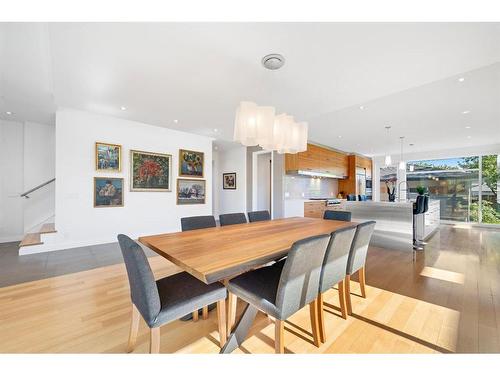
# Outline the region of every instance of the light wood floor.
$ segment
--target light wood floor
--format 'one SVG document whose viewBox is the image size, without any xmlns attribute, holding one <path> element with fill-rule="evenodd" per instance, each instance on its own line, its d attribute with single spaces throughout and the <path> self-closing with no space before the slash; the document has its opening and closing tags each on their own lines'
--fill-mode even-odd
<svg viewBox="0 0 500 375">
<path fill-rule="evenodd" d="M 401 353 L 500 352 L 500 231 L 473 229 L 460 229 L 444 226 L 431 240 L 424 253 L 420 253 L 414 264 L 411 253 L 377 248 L 370 248 L 367 266 L 367 299 L 353 295 L 354 315 L 345 320 L 340 317 L 336 290 L 326 293 L 326 325 L 327 341 L 319 348 L 313 346 L 308 307 L 297 313 L 285 323 L 285 351 L 293 353 Z M 19 352 L 124 353 L 126 348 L 130 314 L 129 292 L 124 266 L 122 264 L 0 288 L 0 352 L 6 353 Z M 177 321 L 161 328 L 161 353 L 215 353 L 219 351 L 215 310 L 210 312 L 209 319 L 194 323 Z M 249 336 L 237 353 L 274 353 L 274 325 L 263 315 L 259 315 Z M 160 277 L 177 272 L 176 266 L 159 257 L 152 257 L 150 261 L 156 276 Z M 142 321 L 135 353 L 146 353 L 148 349 L 148 331 Z M 358 294 L 358 283 L 352 282 L 353 293 Z"/>
</svg>

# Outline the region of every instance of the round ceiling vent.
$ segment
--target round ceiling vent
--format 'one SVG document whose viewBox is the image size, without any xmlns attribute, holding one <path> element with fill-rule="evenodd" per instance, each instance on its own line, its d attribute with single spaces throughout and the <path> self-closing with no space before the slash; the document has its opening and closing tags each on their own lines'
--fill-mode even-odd
<svg viewBox="0 0 500 375">
<path fill-rule="evenodd" d="M 262 65 L 266 68 L 270 70 L 276 70 L 280 68 L 284 65 L 285 61 L 285 59 L 282 55 L 278 54 L 271 54 L 264 56 L 262 59 Z"/>
</svg>

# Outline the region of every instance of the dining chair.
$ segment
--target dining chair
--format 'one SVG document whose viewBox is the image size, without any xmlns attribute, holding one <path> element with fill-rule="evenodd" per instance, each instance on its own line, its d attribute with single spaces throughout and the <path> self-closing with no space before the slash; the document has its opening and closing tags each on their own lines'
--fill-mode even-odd
<svg viewBox="0 0 500 375">
<path fill-rule="evenodd" d="M 223 226 L 237 224 L 247 223 L 247 221 L 246 217 L 244 213 L 231 213 L 229 214 L 223 214 L 219 215 L 219 221 L 221 226 Z"/>
<path fill-rule="evenodd" d="M 348 314 L 352 315 L 352 308 L 350 288 L 350 278 L 354 273 L 358 272 L 359 283 L 360 287 L 361 296 L 366 299 L 366 292 L 365 287 L 366 283 L 365 278 L 365 267 L 367 254 L 369 243 L 375 227 L 376 221 L 368 221 L 357 225 L 356 231 L 349 254 L 349 257 L 347 265 L 345 282 L 346 304 Z"/>
<path fill-rule="evenodd" d="M 197 216 L 185 217 L 181 218 L 181 225 L 182 231 L 186 231 L 207 228 L 216 227 L 216 222 L 214 216 L 209 215 L 207 216 Z"/>
<path fill-rule="evenodd" d="M 326 210 L 324 213 L 323 219 L 332 220 L 347 221 L 351 221 L 351 212 L 347 211 L 330 210 Z"/>
<path fill-rule="evenodd" d="M 264 221 L 270 220 L 271 219 L 269 211 L 265 210 L 261 210 L 263 211 L 258 211 L 248 212 L 248 216 L 249 222 Z"/>
<path fill-rule="evenodd" d="M 210 215 L 205 216 L 197 216 L 185 217 L 181 218 L 181 228 L 183 232 L 193 230 L 216 227 L 216 222 L 214 216 Z M 204 320 L 208 319 L 208 311 L 214 309 L 215 305 L 213 304 L 209 306 L 205 306 L 199 311 L 197 310 L 187 315 L 182 317 L 181 320 L 186 321 L 192 318 L 196 322 L 199 318 L 200 311 Z"/>
<path fill-rule="evenodd" d="M 225 317 L 225 299 L 228 291 L 221 283 L 205 284 L 186 272 L 181 272 L 155 281 L 155 279 L 144 251 L 138 244 L 126 235 L 118 234 L 118 240 L 124 260 L 129 282 L 132 305 L 132 318 L 129 335 L 128 352 L 133 351 L 137 336 L 140 318 L 142 317 L 150 329 L 150 353 L 159 353 L 160 345 L 160 327 L 204 306 L 216 302 L 217 306 L 219 335 L 221 348 L 226 343 L 227 335 Z"/>
<path fill-rule="evenodd" d="M 323 294 L 338 283 L 338 290 L 339 302 L 341 310 L 342 318 L 347 319 L 347 314 L 344 281 L 347 274 L 346 273 L 349 255 L 354 236 L 356 232 L 356 227 L 349 227 L 337 230 L 332 233 L 325 255 L 321 271 L 319 288 L 318 303 L 318 319 L 320 331 L 320 339 L 323 344 L 326 340 L 325 326 L 324 319 L 324 307 Z"/>
<path fill-rule="evenodd" d="M 279 262 L 271 266 L 261 268 L 245 273 L 230 280 L 227 287 L 229 292 L 237 296 L 246 302 L 254 306 L 259 310 L 275 318 L 275 353 L 284 353 L 284 321 L 309 303 L 314 344 L 319 347 L 320 343 L 318 320 L 318 293 L 321 269 L 329 240 L 331 235 L 319 235 L 300 240 L 293 244 L 285 261 Z"/>
</svg>

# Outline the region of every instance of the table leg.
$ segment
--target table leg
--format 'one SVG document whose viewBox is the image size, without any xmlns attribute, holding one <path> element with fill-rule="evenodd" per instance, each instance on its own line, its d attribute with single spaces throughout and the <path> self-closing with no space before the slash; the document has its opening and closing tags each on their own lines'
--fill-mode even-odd
<svg viewBox="0 0 500 375">
<path fill-rule="evenodd" d="M 251 327 L 257 314 L 258 310 L 257 308 L 249 304 L 248 304 L 243 312 L 243 313 L 235 327 L 234 331 L 232 332 L 223 348 L 221 349 L 220 354 L 229 354 L 241 345 L 246 338 Z"/>
</svg>

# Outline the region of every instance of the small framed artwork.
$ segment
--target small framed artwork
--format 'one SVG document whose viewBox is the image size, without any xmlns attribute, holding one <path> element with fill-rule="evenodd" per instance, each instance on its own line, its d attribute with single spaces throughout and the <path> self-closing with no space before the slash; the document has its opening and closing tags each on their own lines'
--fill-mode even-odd
<svg viewBox="0 0 500 375">
<path fill-rule="evenodd" d="M 111 172 L 121 172 L 121 145 L 104 143 L 100 142 L 95 142 L 95 153 L 96 171 Z"/>
<path fill-rule="evenodd" d="M 236 189 L 236 173 L 223 173 L 223 189 Z"/>
<path fill-rule="evenodd" d="M 164 154 L 132 150 L 130 152 L 130 191 L 152 191 L 167 192 L 171 191 L 171 172 L 172 156 L 168 154 Z"/>
<path fill-rule="evenodd" d="M 205 153 L 201 152 L 179 149 L 179 177 L 196 177 L 203 178 L 204 162 L 204 154 Z"/>
<path fill-rule="evenodd" d="M 94 207 L 123 207 L 123 193 L 124 191 L 123 186 L 124 178 L 98 177 L 94 177 Z"/>
<path fill-rule="evenodd" d="M 198 179 L 177 179 L 177 205 L 194 204 L 205 204 L 206 181 Z"/>
</svg>

